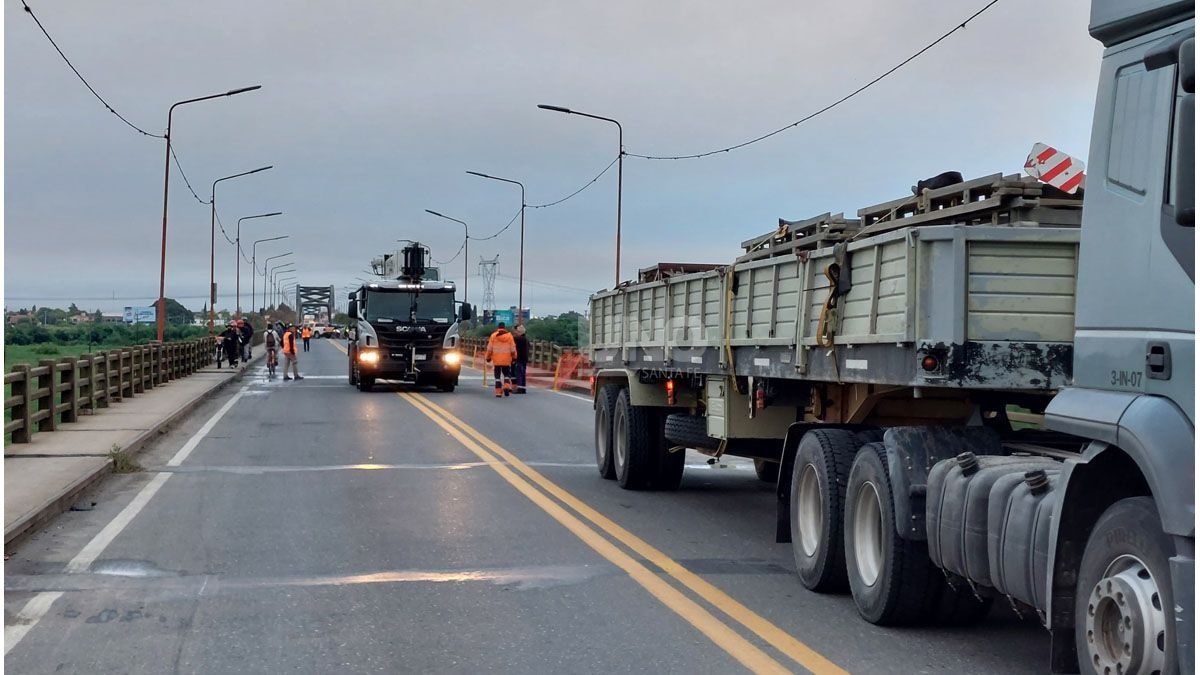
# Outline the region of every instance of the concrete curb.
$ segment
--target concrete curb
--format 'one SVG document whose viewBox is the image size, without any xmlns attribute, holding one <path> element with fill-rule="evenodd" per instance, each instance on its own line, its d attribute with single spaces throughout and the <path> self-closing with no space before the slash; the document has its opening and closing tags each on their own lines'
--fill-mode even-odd
<svg viewBox="0 0 1200 675">
<path fill-rule="evenodd" d="M 5 529 L 4 538 L 5 548 L 17 544 L 57 516 L 70 508 L 80 495 L 101 481 L 112 469 L 111 459 L 95 471 L 81 477 L 70 485 L 60 494 L 34 509 Z M 175 424 L 232 383 L 243 380 L 248 371 L 249 366 L 236 374 L 215 384 L 169 414 L 120 449 L 133 454 L 138 454 L 152 441 L 168 432 Z M 251 360 L 248 366 L 263 357 L 258 356 Z"/>
</svg>

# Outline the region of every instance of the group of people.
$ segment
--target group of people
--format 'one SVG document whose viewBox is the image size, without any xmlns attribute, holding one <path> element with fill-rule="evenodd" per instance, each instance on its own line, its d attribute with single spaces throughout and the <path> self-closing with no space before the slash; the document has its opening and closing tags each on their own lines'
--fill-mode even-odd
<svg viewBox="0 0 1200 675">
<path fill-rule="evenodd" d="M 237 367 L 240 361 L 249 361 L 252 355 L 251 346 L 254 330 L 250 322 L 243 319 L 237 319 L 229 322 L 224 331 L 218 335 L 217 367 L 221 369 L 223 360 L 228 362 L 228 367 L 233 368 Z"/>
<path fill-rule="evenodd" d="M 526 374 L 529 352 L 529 346 L 524 325 L 519 325 L 511 333 L 503 322 L 499 322 L 495 331 L 489 337 L 485 352 L 485 361 L 493 365 L 495 397 L 508 397 L 511 393 L 526 394 Z"/>
<path fill-rule="evenodd" d="M 303 379 L 298 370 L 298 357 L 297 340 L 303 340 L 304 351 L 308 351 L 311 329 L 306 326 L 303 334 L 293 323 L 285 325 L 282 321 L 272 322 L 268 317 L 267 324 L 263 331 L 263 345 L 267 352 L 268 365 L 269 371 L 273 374 L 278 352 L 282 351 L 285 361 L 284 380 Z M 251 357 L 251 346 L 254 330 L 249 320 L 240 319 L 230 322 L 219 336 L 219 346 L 217 354 L 217 367 L 222 368 L 222 355 L 232 369 L 237 367 L 240 361 L 249 361 Z M 289 370 L 295 375 L 289 375 Z"/>
</svg>

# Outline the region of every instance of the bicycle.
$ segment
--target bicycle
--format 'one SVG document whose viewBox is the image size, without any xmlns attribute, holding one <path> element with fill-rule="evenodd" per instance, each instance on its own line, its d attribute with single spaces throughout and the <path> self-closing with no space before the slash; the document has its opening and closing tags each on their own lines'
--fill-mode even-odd
<svg viewBox="0 0 1200 675">
<path fill-rule="evenodd" d="M 277 363 L 277 350 L 272 348 L 267 350 L 267 366 L 269 377 L 273 378 L 275 375 Z"/>
</svg>

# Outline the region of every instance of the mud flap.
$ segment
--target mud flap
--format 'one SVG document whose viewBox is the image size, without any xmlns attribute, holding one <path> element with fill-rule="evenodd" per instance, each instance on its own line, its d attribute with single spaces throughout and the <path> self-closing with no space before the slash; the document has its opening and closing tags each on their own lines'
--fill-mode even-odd
<svg viewBox="0 0 1200 675">
<path fill-rule="evenodd" d="M 926 541 L 926 483 L 929 472 L 936 462 L 952 458 L 965 451 L 971 451 L 978 455 L 1001 455 L 1003 451 L 998 435 L 990 429 L 983 427 L 915 427 L 893 427 L 886 430 L 883 437 L 888 463 L 888 471 L 895 499 L 894 509 L 897 533 L 902 538 L 914 541 Z"/>
</svg>

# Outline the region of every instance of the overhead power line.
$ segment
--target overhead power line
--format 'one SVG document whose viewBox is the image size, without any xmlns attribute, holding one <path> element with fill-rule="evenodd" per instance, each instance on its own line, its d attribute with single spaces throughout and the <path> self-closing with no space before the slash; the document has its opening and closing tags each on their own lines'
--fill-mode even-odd
<svg viewBox="0 0 1200 675">
<path fill-rule="evenodd" d="M 145 136 L 156 138 L 164 138 L 166 136 L 149 132 L 134 124 L 128 119 L 122 115 L 98 93 L 80 72 L 72 63 L 50 35 L 28 4 L 22 0 L 25 12 L 31 17 L 44 35 L 66 64 L 89 91 L 105 108 L 133 130 Z"/>
<path fill-rule="evenodd" d="M 702 158 L 735 150 L 763 141 L 808 121 L 838 106 L 856 96 L 892 74 L 948 38 L 954 33 L 966 27 L 968 23 L 982 14 L 1000 1 L 992 0 L 984 6 L 928 44 L 913 54 L 881 74 L 843 97 L 796 121 L 783 127 L 749 140 L 723 148 L 693 154 L 671 155 L 652 155 L 627 152 L 623 154 L 649 160 L 681 160 Z"/>
<path fill-rule="evenodd" d="M 560 199 L 543 204 L 531 205 L 527 205 L 527 208 L 540 209 L 555 206 L 564 202 L 576 196 L 593 185 L 617 163 L 619 156 L 611 161 L 606 167 L 595 176 L 575 191 Z"/>
<path fill-rule="evenodd" d="M 466 245 L 465 239 L 453 256 L 446 260 L 437 260 L 436 258 L 432 258 L 434 263 L 440 265 L 444 265 L 454 261 L 460 255 L 461 255 Z"/>
<path fill-rule="evenodd" d="M 211 202 L 202 199 L 195 191 L 185 173 L 175 150 L 174 145 L 169 144 L 170 151 L 180 175 L 191 194 L 200 204 L 205 205 L 211 204 Z"/>
<path fill-rule="evenodd" d="M 472 240 L 481 241 L 486 241 L 498 237 L 508 229 L 516 222 L 520 215 L 522 209 L 518 209 L 517 211 L 507 224 L 493 234 L 486 237 L 473 237 L 475 236 L 468 237 Z"/>
</svg>

